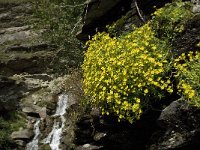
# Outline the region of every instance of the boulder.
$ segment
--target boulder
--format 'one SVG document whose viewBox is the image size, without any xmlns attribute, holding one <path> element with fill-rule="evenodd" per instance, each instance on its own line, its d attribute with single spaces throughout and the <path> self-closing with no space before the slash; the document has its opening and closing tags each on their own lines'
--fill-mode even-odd
<svg viewBox="0 0 200 150">
<path fill-rule="evenodd" d="M 46 118 L 46 107 L 42 107 L 42 108 L 36 105 L 31 105 L 27 106 L 24 106 L 22 109 L 23 112 L 30 116 L 44 118 L 42 119 Z"/>
<path fill-rule="evenodd" d="M 25 130 L 17 131 L 16 131 L 11 134 L 11 138 L 14 140 L 20 140 L 18 139 L 27 140 L 31 140 L 29 139 L 33 138 L 34 134 L 32 130 L 24 129 Z"/>
<path fill-rule="evenodd" d="M 185 103 L 180 101 L 175 101 L 173 102 L 169 105 L 169 106 L 162 110 L 162 111 L 159 118 L 158 117 L 158 122 L 160 126 L 165 126 L 163 127 L 170 126 L 177 126 L 181 123 L 180 120 L 176 119 L 182 116 L 180 116 L 181 114 L 179 112 L 181 108 L 181 107 L 185 106 L 183 107 L 187 107 Z M 171 124 L 172 123 L 174 124 Z"/>
<path fill-rule="evenodd" d="M 151 139 L 152 140 L 150 146 L 147 148 L 152 150 L 156 149 L 161 150 L 166 149 L 195 149 L 195 147 L 199 147 L 200 145 L 199 141 L 200 139 L 200 109 L 197 108 L 187 104 L 187 102 L 178 100 L 173 102 L 162 111 L 160 116 L 158 119 L 158 123 L 161 127 L 162 129 L 154 134 Z"/>
</svg>

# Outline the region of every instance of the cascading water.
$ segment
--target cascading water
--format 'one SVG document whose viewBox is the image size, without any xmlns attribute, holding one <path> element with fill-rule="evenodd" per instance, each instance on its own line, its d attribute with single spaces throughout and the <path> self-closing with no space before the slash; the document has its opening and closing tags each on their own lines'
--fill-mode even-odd
<svg viewBox="0 0 200 150">
<path fill-rule="evenodd" d="M 53 128 L 51 132 L 49 134 L 45 140 L 44 138 L 44 143 L 49 144 L 52 150 L 60 150 L 59 146 L 60 144 L 60 140 L 62 137 L 62 129 L 64 128 L 65 122 L 66 121 L 64 117 L 65 112 L 66 114 L 66 110 L 68 107 L 68 95 L 61 95 L 57 98 L 59 98 L 58 105 L 57 103 L 56 113 L 52 116 L 57 117 L 55 116 L 60 116 L 61 122 L 58 122 L 55 118 Z"/>
<path fill-rule="evenodd" d="M 27 150 L 38 150 L 38 140 L 40 133 L 39 125 L 40 123 L 40 119 L 38 119 L 34 125 L 34 131 L 35 135 L 33 139 L 30 143 L 27 144 L 26 149 Z"/>
</svg>

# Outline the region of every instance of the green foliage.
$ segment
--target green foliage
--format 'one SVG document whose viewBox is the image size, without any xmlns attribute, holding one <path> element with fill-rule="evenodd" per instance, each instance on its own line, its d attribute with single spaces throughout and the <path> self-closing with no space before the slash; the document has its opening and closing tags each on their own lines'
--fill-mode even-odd
<svg viewBox="0 0 200 150">
<path fill-rule="evenodd" d="M 178 1 L 179 2 L 169 3 L 171 4 L 166 4 L 166 6 L 157 10 L 153 15 L 153 28 L 156 32 L 158 37 L 166 40 L 166 39 L 170 40 L 174 38 L 176 35 L 184 30 L 184 25 L 193 15 L 191 11 L 191 3 Z"/>
<path fill-rule="evenodd" d="M 22 115 L 17 112 L 10 112 L 8 113 L 4 116 L 0 116 L 0 149 L 12 150 L 13 148 L 13 146 L 15 146 L 11 138 L 10 137 L 11 133 L 14 131 L 20 130 L 18 129 L 21 127 L 25 127 L 25 125 L 26 121 L 25 116 Z"/>
<path fill-rule="evenodd" d="M 84 6 L 84 0 L 41 0 L 35 2 L 35 12 L 34 14 L 36 19 L 38 20 L 34 22 L 37 22 L 35 26 L 40 28 L 41 29 L 45 29 L 44 36 L 45 40 L 48 40 L 51 44 L 56 45 L 58 46 L 58 50 L 53 61 L 50 63 L 53 65 L 57 65 L 54 69 L 55 72 L 59 71 L 63 72 L 69 68 L 72 67 L 78 67 L 82 61 L 83 60 L 82 56 L 81 45 L 80 40 L 79 42 L 75 36 L 75 35 L 80 28 L 81 24 L 81 16 Z"/>
<path fill-rule="evenodd" d="M 119 38 L 113 37 L 106 33 L 98 33 L 87 43 L 89 47 L 85 55 L 84 65 L 82 65 L 84 78 L 83 82 L 84 86 L 84 91 L 88 99 L 87 103 L 93 106 L 98 107 L 101 109 L 102 114 L 106 114 L 113 113 L 118 116 L 119 120 L 125 119 L 132 123 L 135 120 L 139 119 L 143 111 L 145 111 L 151 103 L 151 100 L 161 99 L 167 93 L 173 93 L 173 86 L 171 82 L 171 74 L 170 72 L 173 67 L 173 58 L 171 55 L 171 41 L 178 33 L 183 31 L 184 23 L 188 20 L 191 15 L 189 3 L 175 2 L 158 10 L 154 13 L 155 15 L 152 20 L 143 26 L 125 35 L 120 36 Z"/>
</svg>

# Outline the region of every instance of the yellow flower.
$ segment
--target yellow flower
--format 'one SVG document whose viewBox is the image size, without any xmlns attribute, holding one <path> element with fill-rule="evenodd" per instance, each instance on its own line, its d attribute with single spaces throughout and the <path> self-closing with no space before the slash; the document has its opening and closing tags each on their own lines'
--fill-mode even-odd
<svg viewBox="0 0 200 150">
<path fill-rule="evenodd" d="M 148 89 L 145 89 L 144 92 L 146 95 L 148 93 Z"/>
</svg>

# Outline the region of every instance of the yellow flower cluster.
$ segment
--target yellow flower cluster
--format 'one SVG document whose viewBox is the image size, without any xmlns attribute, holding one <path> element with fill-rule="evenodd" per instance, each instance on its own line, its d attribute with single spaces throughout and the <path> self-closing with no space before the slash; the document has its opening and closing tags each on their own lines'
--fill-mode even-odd
<svg viewBox="0 0 200 150">
<path fill-rule="evenodd" d="M 199 92 L 200 94 L 200 53 L 198 52 L 189 52 L 188 54 L 182 53 L 178 58 L 174 60 L 174 66 L 177 71 L 175 76 L 178 80 L 179 78 L 178 86 L 179 87 L 177 87 L 180 94 L 186 99 L 190 100 L 190 102 L 200 106 L 200 102 L 197 102 L 197 100 L 200 101 Z"/>
<path fill-rule="evenodd" d="M 154 91 L 165 90 L 171 93 L 173 90 L 169 77 L 162 78 L 169 69 L 168 54 L 169 48 L 167 44 L 155 37 L 155 34 L 149 23 L 126 35 L 119 38 L 112 38 L 106 33 L 98 33 L 87 43 L 89 47 L 87 52 L 85 54 L 85 59 L 82 66 L 84 77 L 84 93 L 90 97 L 90 104 L 101 108 L 102 114 L 114 113 L 119 116 L 119 120 L 126 119 L 131 122 L 135 119 L 139 119 L 142 112 L 142 103 L 152 95 L 157 96 Z"/>
<path fill-rule="evenodd" d="M 179 90 L 177 91 L 182 92 L 183 95 L 190 99 L 192 99 L 195 95 L 195 90 L 193 90 L 193 88 L 184 80 L 183 80 L 179 82 L 178 87 Z"/>
</svg>

